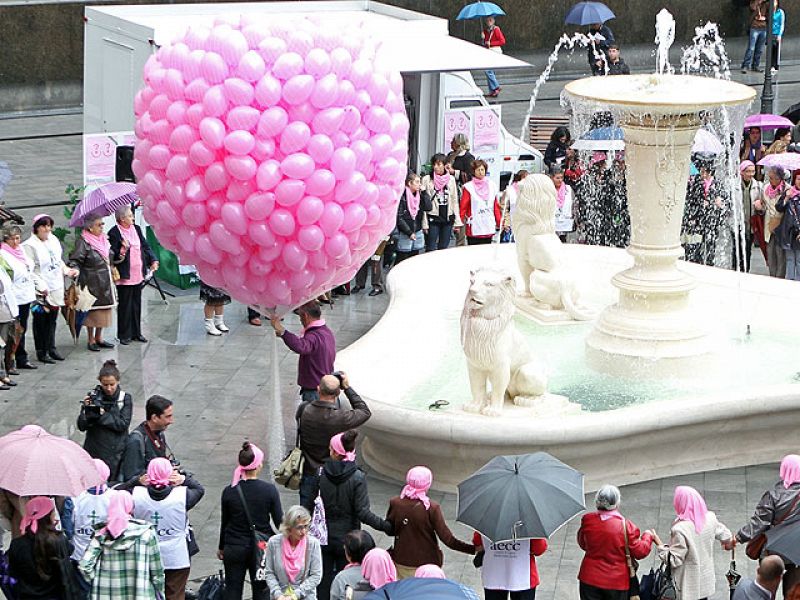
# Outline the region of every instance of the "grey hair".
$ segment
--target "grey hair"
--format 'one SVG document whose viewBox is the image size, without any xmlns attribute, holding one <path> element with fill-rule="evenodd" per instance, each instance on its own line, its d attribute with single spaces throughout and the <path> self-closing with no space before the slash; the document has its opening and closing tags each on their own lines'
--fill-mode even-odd
<svg viewBox="0 0 800 600">
<path fill-rule="evenodd" d="M 459 151 L 462 150 L 468 151 L 470 149 L 468 137 L 462 133 L 458 133 L 453 136 L 452 143 L 458 147 Z"/>
<path fill-rule="evenodd" d="M 300 522 L 309 521 L 311 520 L 311 516 L 308 510 L 302 506 L 298 505 L 293 505 L 285 512 L 281 523 L 279 529 L 282 534 L 288 535 L 289 531 L 293 528 Z"/>
<path fill-rule="evenodd" d="M 22 229 L 18 225 L 14 224 L 8 224 L 3 227 L 2 232 L 2 237 L 3 241 L 7 240 L 16 235 L 22 236 Z"/>
<path fill-rule="evenodd" d="M 782 181 L 785 177 L 785 172 L 783 167 L 779 166 L 775 165 L 777 166 L 773 166 L 769 167 L 768 172 L 774 172 Z"/>
<path fill-rule="evenodd" d="M 84 218 L 82 226 L 83 229 L 86 230 L 90 229 L 92 225 L 98 221 L 103 219 L 103 216 L 95 213 L 91 213 Z"/>
<path fill-rule="evenodd" d="M 126 205 L 119 208 L 115 211 L 115 218 L 118 222 L 129 214 L 134 214 L 130 205 Z"/>
<path fill-rule="evenodd" d="M 620 490 L 616 486 L 608 484 L 604 484 L 598 491 L 595 498 L 595 505 L 598 510 L 613 510 L 618 508 L 621 498 Z"/>
</svg>

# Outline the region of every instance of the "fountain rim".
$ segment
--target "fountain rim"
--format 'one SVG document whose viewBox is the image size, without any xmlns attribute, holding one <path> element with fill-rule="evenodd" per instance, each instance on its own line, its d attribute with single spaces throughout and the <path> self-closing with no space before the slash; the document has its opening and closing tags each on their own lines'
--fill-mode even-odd
<svg viewBox="0 0 800 600">
<path fill-rule="evenodd" d="M 690 111 L 694 112 L 720 106 L 736 106 L 750 103 L 756 98 L 756 92 L 752 87 L 736 82 L 695 75 L 669 74 L 662 75 L 652 73 L 648 74 L 622 75 L 610 77 L 586 77 L 572 81 L 565 85 L 564 91 L 569 97 L 599 104 L 648 110 L 659 109 L 666 110 L 668 114 L 682 114 Z M 658 94 L 648 95 L 635 95 L 639 90 L 629 89 L 633 82 L 648 80 L 653 77 L 696 82 L 702 81 L 712 84 L 708 92 L 728 96 L 723 99 L 693 100 L 674 92 L 662 91 Z M 597 81 L 604 81 L 601 88 Z"/>
</svg>

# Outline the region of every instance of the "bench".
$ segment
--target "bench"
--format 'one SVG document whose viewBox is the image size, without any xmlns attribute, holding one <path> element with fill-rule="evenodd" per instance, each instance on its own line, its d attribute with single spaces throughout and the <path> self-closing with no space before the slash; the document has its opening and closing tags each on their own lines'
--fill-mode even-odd
<svg viewBox="0 0 800 600">
<path fill-rule="evenodd" d="M 556 128 L 560 126 L 569 127 L 569 116 L 531 116 L 529 120 L 529 144 L 542 152 L 544 152 L 550 140 L 551 135 Z"/>
</svg>

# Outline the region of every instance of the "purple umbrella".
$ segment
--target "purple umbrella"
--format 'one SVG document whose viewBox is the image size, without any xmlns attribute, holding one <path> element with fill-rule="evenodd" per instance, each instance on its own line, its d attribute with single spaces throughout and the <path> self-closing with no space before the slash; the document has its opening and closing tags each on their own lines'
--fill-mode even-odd
<svg viewBox="0 0 800 600">
<path fill-rule="evenodd" d="M 785 127 L 790 128 L 794 127 L 794 123 L 785 117 L 773 114 L 756 114 L 748 117 L 745 122 L 745 128 L 755 127 L 759 127 L 762 129 L 775 129 Z"/>
<path fill-rule="evenodd" d="M 793 152 L 784 152 L 782 153 L 770 154 L 761 159 L 758 163 L 758 165 L 768 167 L 780 167 L 792 171 L 800 169 L 800 154 Z"/>
<path fill-rule="evenodd" d="M 72 227 L 81 226 L 87 216 L 92 214 L 102 216 L 111 215 L 118 209 L 136 202 L 138 198 L 136 184 L 125 182 L 116 182 L 103 185 L 87 194 L 77 206 L 68 225 Z"/>
</svg>

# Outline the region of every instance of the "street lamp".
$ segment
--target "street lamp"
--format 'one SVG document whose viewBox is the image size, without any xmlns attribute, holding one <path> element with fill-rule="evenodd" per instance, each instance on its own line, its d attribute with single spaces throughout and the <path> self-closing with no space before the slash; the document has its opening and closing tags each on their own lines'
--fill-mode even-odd
<svg viewBox="0 0 800 600">
<path fill-rule="evenodd" d="M 767 26 L 765 46 L 766 57 L 765 64 L 764 80 L 761 97 L 761 108 L 760 112 L 764 114 L 771 114 L 773 111 L 773 106 L 774 96 L 772 82 L 772 58 L 773 30 L 774 8 L 775 0 L 767 0 L 768 7 L 767 16 Z"/>
</svg>

